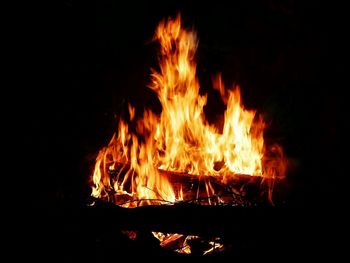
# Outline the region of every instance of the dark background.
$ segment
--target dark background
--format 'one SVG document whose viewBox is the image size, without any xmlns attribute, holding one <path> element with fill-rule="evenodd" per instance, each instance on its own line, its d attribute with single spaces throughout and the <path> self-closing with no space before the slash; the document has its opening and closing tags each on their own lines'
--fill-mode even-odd
<svg viewBox="0 0 350 263">
<path fill-rule="evenodd" d="M 32 37 L 35 43 L 32 62 L 29 69 L 37 79 L 37 85 L 27 92 L 25 107 L 27 132 L 23 135 L 29 157 L 28 174 L 33 173 L 36 190 L 31 196 L 29 203 L 34 214 L 40 215 L 39 225 L 44 227 L 45 236 L 39 239 L 55 250 L 50 255 L 60 255 L 63 261 L 83 257 L 91 259 L 83 248 L 73 249 L 76 243 L 84 243 L 86 249 L 90 249 L 86 238 L 91 226 L 80 222 L 81 218 L 75 208 L 90 192 L 90 176 L 98 150 L 108 142 L 115 130 L 117 122 L 115 116 L 123 113 L 129 101 L 141 110 L 148 104 L 159 110 L 155 97 L 146 87 L 149 81 L 150 67 L 157 67 L 157 45 L 151 41 L 156 25 L 163 19 L 181 12 L 185 26 L 195 28 L 199 38 L 197 73 L 203 93 L 210 93 L 206 112 L 209 119 L 214 121 L 216 113 L 222 111 L 217 93 L 211 90 L 211 77 L 221 71 L 227 85 L 234 83 L 241 85 L 244 106 L 259 110 L 270 124 L 268 136 L 281 143 L 291 164 L 288 179 L 291 185 L 291 192 L 286 201 L 288 212 L 295 217 L 308 219 L 309 224 L 300 224 L 296 228 L 301 229 L 297 235 L 302 241 L 304 230 L 311 228 L 315 234 L 334 233 L 334 221 L 341 220 L 345 192 L 339 187 L 345 175 L 342 170 L 339 139 L 342 107 L 344 102 L 345 72 L 342 66 L 345 49 L 345 12 L 343 7 L 314 1 L 219 1 L 208 2 L 200 1 L 101 1 L 61 1 L 51 10 L 40 11 L 43 18 L 38 20 L 37 31 Z M 318 239 L 317 244 L 329 248 L 328 243 L 334 241 L 334 237 Z M 285 229 L 294 224 L 291 218 L 285 222 Z M 299 249 L 289 242 L 290 252 Z M 90 236 L 93 245 L 97 238 Z M 324 225 L 316 228 L 316 222 Z"/>
</svg>

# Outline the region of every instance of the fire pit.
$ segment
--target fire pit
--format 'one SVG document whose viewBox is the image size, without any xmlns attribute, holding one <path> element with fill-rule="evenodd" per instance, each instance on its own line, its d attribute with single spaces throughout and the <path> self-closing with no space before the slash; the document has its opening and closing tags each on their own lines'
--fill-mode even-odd
<svg viewBox="0 0 350 263">
<path fill-rule="evenodd" d="M 126 224 L 123 233 L 133 240 L 138 240 L 146 225 L 161 247 L 183 254 L 197 254 L 206 255 L 222 251 L 229 246 L 223 236 L 218 236 L 214 231 L 208 235 L 201 236 L 200 230 L 196 228 L 196 222 L 181 224 L 177 227 L 166 227 L 166 222 L 175 222 L 167 216 L 162 221 L 163 227 L 152 215 L 172 214 L 172 218 L 177 213 L 185 214 L 191 211 L 198 212 L 198 221 L 213 218 L 213 223 L 225 216 L 222 212 L 222 207 L 236 208 L 258 206 L 273 206 L 273 189 L 282 184 L 286 170 L 286 162 L 281 145 L 264 143 L 265 121 L 253 110 L 244 109 L 240 94 L 240 89 L 237 85 L 231 89 L 226 89 L 221 76 L 214 77 L 213 86 L 220 94 L 223 102 L 226 106 L 223 122 L 211 124 L 206 120 L 203 110 L 208 97 L 199 93 L 199 83 L 196 76 L 195 54 L 198 42 L 195 32 L 182 28 L 180 14 L 174 19 L 163 21 L 158 25 L 154 39 L 160 43 L 159 70 L 152 69 L 150 88 L 155 92 L 162 106 L 162 112 L 158 115 L 150 110 L 145 110 L 142 116 L 137 116 L 134 107 L 129 103 L 127 118 L 120 118 L 118 131 L 112 138 L 108 146 L 101 149 L 97 157 L 92 178 L 93 183 L 92 192 L 94 199 L 90 204 L 96 207 L 109 203 L 116 208 L 120 208 L 136 222 Z"/>
</svg>

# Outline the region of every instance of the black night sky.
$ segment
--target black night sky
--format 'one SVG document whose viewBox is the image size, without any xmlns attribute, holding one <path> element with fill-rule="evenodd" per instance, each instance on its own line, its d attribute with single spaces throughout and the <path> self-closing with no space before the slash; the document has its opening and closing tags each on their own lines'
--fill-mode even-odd
<svg viewBox="0 0 350 263">
<path fill-rule="evenodd" d="M 32 65 L 41 85 L 30 91 L 31 100 L 27 109 L 32 117 L 25 121 L 31 132 L 25 134 L 29 149 L 35 149 L 37 160 L 40 164 L 40 178 L 37 185 L 40 189 L 31 200 L 33 212 L 48 215 L 48 220 L 43 225 L 49 234 L 54 253 L 60 255 L 61 262 L 79 259 L 88 260 L 88 250 L 101 249 L 92 236 L 88 246 L 86 227 L 78 222 L 74 206 L 90 194 L 89 178 L 98 150 L 108 142 L 116 128 L 115 114 L 123 114 L 129 101 L 140 110 L 147 106 L 159 110 L 155 95 L 146 87 L 149 81 L 150 67 L 157 67 L 157 45 L 151 41 L 156 26 L 163 19 L 181 13 L 185 26 L 195 28 L 199 38 L 197 73 L 203 93 L 210 93 L 206 113 L 210 120 L 214 120 L 216 115 L 222 108 L 218 101 L 219 95 L 211 89 L 211 77 L 221 71 L 226 84 L 238 83 L 241 87 L 244 105 L 259 110 L 271 125 L 267 135 L 281 143 L 291 163 L 288 179 L 292 189 L 287 201 L 288 209 L 298 217 L 312 217 L 313 213 L 328 215 L 339 207 L 345 193 L 338 186 L 344 175 L 341 171 L 339 145 L 339 128 L 344 85 L 344 72 L 341 66 L 344 48 L 344 11 L 313 1 L 288 0 L 242 1 L 168 1 L 77 1 L 69 0 L 58 3 L 54 12 L 46 12 L 43 21 L 39 22 L 38 65 Z M 72 248 L 74 242 L 86 244 L 78 250 Z M 292 247 L 288 252 L 298 253 L 298 247 Z M 294 222 L 286 222 L 286 228 Z"/>
</svg>

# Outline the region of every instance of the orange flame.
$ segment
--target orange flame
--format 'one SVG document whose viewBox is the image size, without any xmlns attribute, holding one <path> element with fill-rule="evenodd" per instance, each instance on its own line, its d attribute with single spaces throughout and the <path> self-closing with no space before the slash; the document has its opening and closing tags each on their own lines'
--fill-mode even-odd
<svg viewBox="0 0 350 263">
<path fill-rule="evenodd" d="M 111 188 L 124 202 L 115 202 L 128 208 L 136 206 L 129 200 L 143 200 L 137 205 L 150 204 L 151 200 L 164 200 L 172 202 L 183 199 L 182 187 L 177 194 L 168 179 L 159 172 L 163 170 L 205 176 L 214 176 L 228 178 L 233 178 L 238 174 L 243 174 L 268 178 L 284 177 L 285 168 L 282 148 L 274 145 L 273 154 L 263 156 L 267 152 L 264 144 L 263 133 L 265 126 L 263 119 L 257 116 L 255 110 L 248 110 L 243 107 L 238 85 L 234 90 L 226 90 L 220 76 L 214 81 L 214 87 L 218 89 L 224 102 L 227 106 L 224 117 L 224 123 L 222 131 L 207 122 L 204 115 L 203 109 L 207 101 L 207 96 L 199 94 L 199 83 L 196 77 L 196 64 L 194 58 L 198 42 L 194 31 L 184 30 L 181 26 L 180 15 L 175 18 L 161 22 L 156 31 L 154 39 L 160 42 L 160 71 L 152 70 L 150 87 L 157 95 L 162 107 L 162 111 L 159 117 L 150 110 L 145 111 L 142 118 L 135 120 L 135 109 L 129 104 L 130 122 L 135 121 L 135 132 L 123 119 L 119 123 L 118 135 L 114 135 L 107 147 L 103 148 L 97 156 L 93 178 L 92 196 L 109 199 L 113 198 L 108 193 Z M 212 195 L 215 191 L 211 185 L 207 183 L 206 188 L 208 195 Z M 121 166 L 117 170 L 116 165 Z"/>
</svg>

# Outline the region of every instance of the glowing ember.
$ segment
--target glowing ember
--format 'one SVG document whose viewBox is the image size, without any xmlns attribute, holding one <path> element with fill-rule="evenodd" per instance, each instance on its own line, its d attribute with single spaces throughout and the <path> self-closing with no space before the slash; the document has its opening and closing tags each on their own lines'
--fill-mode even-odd
<svg viewBox="0 0 350 263">
<path fill-rule="evenodd" d="M 265 126 L 263 119 L 256 115 L 256 111 L 245 109 L 242 104 L 239 87 L 229 90 L 225 88 L 219 75 L 214 83 L 214 87 L 218 89 L 226 106 L 222 131 L 217 127 L 208 123 L 204 115 L 203 108 L 207 101 L 206 95 L 199 95 L 199 83 L 196 77 L 196 64 L 194 60 L 195 53 L 198 43 L 195 32 L 181 28 L 180 15 L 173 19 L 169 19 L 160 23 L 156 31 L 154 39 L 160 42 L 160 71 L 152 70 L 150 87 L 157 95 L 162 107 L 162 111 L 159 116 L 149 110 L 145 111 L 142 118 L 135 118 L 135 109 L 129 104 L 129 121 L 120 120 L 118 133 L 114 135 L 108 146 L 102 149 L 97 156 L 93 177 L 93 185 L 92 196 L 113 202 L 124 207 L 132 208 L 140 205 L 173 203 L 180 200 L 189 199 L 190 193 L 183 191 L 181 183 L 175 187 L 171 182 L 171 174 L 185 174 L 193 177 L 208 178 L 216 178 L 219 183 L 227 184 L 243 175 L 257 176 L 272 179 L 285 177 L 285 164 L 281 146 L 275 145 L 269 148 L 264 145 L 263 133 Z M 161 243 L 175 241 L 186 237 L 154 233 Z M 210 180 L 205 180 L 205 193 L 209 198 L 217 194 Z M 214 203 L 208 198 L 208 203 L 212 205 L 222 201 L 217 199 Z M 183 245 L 183 252 L 187 253 L 191 249 Z M 221 248 L 217 242 L 216 247 Z"/>
</svg>

